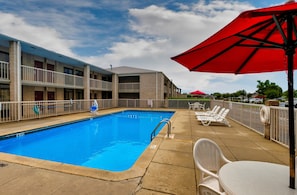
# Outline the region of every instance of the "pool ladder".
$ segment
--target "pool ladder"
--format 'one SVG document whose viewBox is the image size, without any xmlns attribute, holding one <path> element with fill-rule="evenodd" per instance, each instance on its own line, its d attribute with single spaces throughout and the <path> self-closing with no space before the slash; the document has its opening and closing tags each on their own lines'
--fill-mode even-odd
<svg viewBox="0 0 297 195">
<path fill-rule="evenodd" d="M 170 119 L 166 118 L 165 118 L 161 120 L 152 132 L 151 135 L 151 141 L 155 138 L 156 134 L 156 130 L 158 129 L 161 124 L 166 123 L 168 126 L 167 132 L 167 136 L 170 137 L 171 131 L 171 123 Z"/>
</svg>

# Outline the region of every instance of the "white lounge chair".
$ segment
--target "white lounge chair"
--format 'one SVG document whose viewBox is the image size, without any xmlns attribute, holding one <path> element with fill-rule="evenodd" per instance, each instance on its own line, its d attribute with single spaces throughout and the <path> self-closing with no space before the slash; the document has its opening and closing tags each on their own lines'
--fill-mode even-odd
<svg viewBox="0 0 297 195">
<path fill-rule="evenodd" d="M 219 184 L 218 176 L 218 172 L 221 167 L 222 166 L 227 163 L 232 162 L 226 158 L 223 154 L 219 146 L 213 141 L 209 139 L 205 138 L 201 138 L 195 142 L 193 150 L 193 156 L 196 167 L 200 170 L 200 177 L 199 184 L 203 184 L 208 186 L 208 187 L 216 190 L 217 191 L 222 192 L 222 190 Z"/>
<path fill-rule="evenodd" d="M 225 110 L 225 108 L 222 108 L 220 109 L 219 105 L 215 111 L 215 113 L 207 115 L 208 114 L 202 115 L 196 115 L 197 120 L 199 121 L 203 120 L 208 117 L 218 116 L 222 115 Z"/>
<path fill-rule="evenodd" d="M 230 127 L 230 123 L 229 122 L 226 118 L 226 117 L 230 110 L 228 109 L 222 108 L 218 114 L 211 116 L 199 116 L 198 114 L 197 119 L 197 120 L 201 122 L 203 126 L 208 126 L 212 123 L 217 123 L 226 125 Z"/>
<path fill-rule="evenodd" d="M 217 114 L 220 108 L 220 106 L 216 105 L 215 105 L 212 110 L 204 112 L 195 112 L 195 115 L 198 116 L 198 115 L 203 116 L 211 116 Z"/>
</svg>

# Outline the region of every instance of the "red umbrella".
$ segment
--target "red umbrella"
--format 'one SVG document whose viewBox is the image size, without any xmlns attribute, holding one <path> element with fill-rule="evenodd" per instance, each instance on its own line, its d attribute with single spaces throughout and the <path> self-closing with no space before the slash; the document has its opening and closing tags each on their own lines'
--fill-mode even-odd
<svg viewBox="0 0 297 195">
<path fill-rule="evenodd" d="M 243 12 L 229 24 L 212 36 L 203 42 L 179 55 L 171 58 L 186 67 L 191 71 L 241 74 L 280 71 L 284 70 L 288 71 L 289 129 L 289 136 L 290 142 L 289 146 L 290 154 L 290 187 L 295 189 L 295 140 L 294 123 L 293 86 L 293 71 L 297 66 L 294 62 L 297 58 L 295 54 L 297 43 L 297 3 L 291 1 L 282 5 L 253 10 Z"/>
<path fill-rule="evenodd" d="M 206 95 L 204 92 L 197 90 L 192 92 L 189 94 L 196 95 Z"/>
</svg>

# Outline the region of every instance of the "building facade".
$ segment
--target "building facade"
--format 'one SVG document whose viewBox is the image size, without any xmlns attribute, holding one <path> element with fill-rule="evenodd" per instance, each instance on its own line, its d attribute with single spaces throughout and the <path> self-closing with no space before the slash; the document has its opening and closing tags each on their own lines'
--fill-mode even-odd
<svg viewBox="0 0 297 195">
<path fill-rule="evenodd" d="M 93 99 L 111 98 L 112 90 L 112 72 L 107 71 L 96 66 L 44 49 L 28 43 L 23 42 L 0 34 L 0 101 L 31 101 L 54 100 L 86 99 L 95 98 Z"/>
<path fill-rule="evenodd" d="M 23 41 L 0 34 L 0 104 L 1 116 L 6 115 L 12 115 L 11 107 L 6 109 L 1 102 L 22 102 L 55 101 L 64 100 L 73 101 L 80 100 L 105 99 L 112 100 L 112 107 L 118 106 L 117 100 L 122 99 L 154 99 L 163 100 L 168 98 L 175 97 L 180 94 L 180 90 L 161 72 L 149 70 L 126 67 L 121 67 L 110 69 L 103 69 L 99 67 L 37 46 Z M 21 104 L 13 110 L 18 110 L 18 115 L 24 115 L 25 111 Z M 10 114 L 2 114 L 10 109 Z"/>
<path fill-rule="evenodd" d="M 182 91 L 174 85 L 166 76 L 166 75 L 160 72 L 154 70 L 150 70 L 138 68 L 129 67 L 125 66 L 120 66 L 122 67 L 117 67 L 109 69 L 108 70 L 114 73 L 117 81 L 117 88 L 115 91 L 115 95 L 120 99 L 149 99 L 162 100 L 170 98 L 178 97 Z"/>
</svg>

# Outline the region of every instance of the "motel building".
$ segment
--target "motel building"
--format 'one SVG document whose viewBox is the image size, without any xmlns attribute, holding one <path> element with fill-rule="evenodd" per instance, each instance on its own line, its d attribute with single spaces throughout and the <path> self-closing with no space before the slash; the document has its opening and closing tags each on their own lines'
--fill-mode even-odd
<svg viewBox="0 0 297 195">
<path fill-rule="evenodd" d="M 167 107 L 167 99 L 180 96 L 181 91 L 162 72 L 137 68 L 127 67 L 112 67 L 108 69 L 104 69 L 99 67 L 37 46 L 17 39 L 0 34 L 0 122 L 6 122 L 30 119 L 88 111 L 95 99 L 97 101 L 100 109 L 119 107 Z"/>
</svg>

